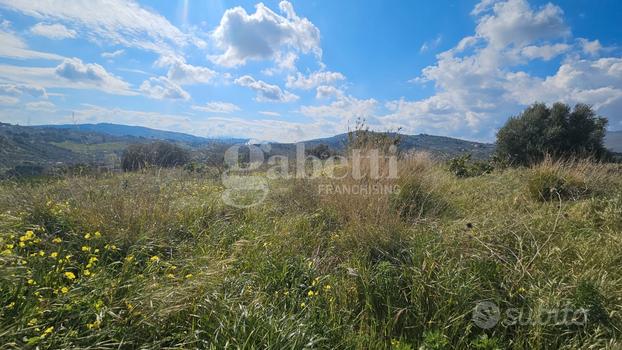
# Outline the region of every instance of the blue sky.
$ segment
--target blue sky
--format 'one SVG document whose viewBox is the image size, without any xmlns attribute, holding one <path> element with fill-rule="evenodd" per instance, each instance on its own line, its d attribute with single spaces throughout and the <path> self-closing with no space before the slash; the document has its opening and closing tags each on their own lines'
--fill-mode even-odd
<svg viewBox="0 0 622 350">
<path fill-rule="evenodd" d="M 614 0 L 553 2 L 518 0 L 447 1 L 422 2 L 404 1 L 248 1 L 190 0 L 141 2 L 114 0 L 50 1 L 0 0 L 0 121 L 24 125 L 111 122 L 185 132 L 202 136 L 230 136 L 279 141 L 297 141 L 342 133 L 358 118 L 365 118 L 372 129 L 443 135 L 490 142 L 505 120 L 533 102 L 588 103 L 610 120 L 610 130 L 622 130 L 622 26 L 622 3 Z"/>
</svg>

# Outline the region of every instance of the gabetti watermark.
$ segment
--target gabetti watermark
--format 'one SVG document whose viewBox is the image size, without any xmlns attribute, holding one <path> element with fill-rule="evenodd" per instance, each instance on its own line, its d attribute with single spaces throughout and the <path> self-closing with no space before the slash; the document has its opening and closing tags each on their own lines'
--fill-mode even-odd
<svg viewBox="0 0 622 350">
<path fill-rule="evenodd" d="M 587 324 L 588 320 L 588 310 L 581 308 L 576 309 L 568 307 L 557 309 L 529 310 L 525 310 L 517 308 L 509 308 L 502 312 L 498 305 L 489 301 L 480 301 L 475 305 L 472 315 L 472 322 L 477 326 L 483 329 L 490 329 L 498 325 L 506 326 L 547 325 L 581 326 Z"/>
<path fill-rule="evenodd" d="M 291 164 L 289 158 L 284 155 L 273 155 L 266 159 L 266 153 L 270 152 L 272 147 L 268 144 L 260 145 L 236 145 L 227 149 L 224 155 L 225 170 L 220 177 L 225 188 L 222 198 L 225 204 L 240 208 L 252 207 L 261 203 L 266 199 L 269 192 L 269 181 L 276 179 L 310 179 L 322 177 L 334 180 L 343 180 L 350 176 L 354 180 L 370 179 L 375 180 L 384 179 L 393 180 L 398 178 L 397 153 L 397 148 L 393 146 L 389 147 L 388 152 L 382 152 L 377 149 L 372 149 L 363 151 L 358 149 L 351 150 L 349 157 L 334 155 L 322 160 L 315 156 L 306 154 L 304 144 L 299 142 L 296 146 L 296 156 L 295 163 Z M 356 194 L 367 195 L 391 193 L 400 189 L 393 185 L 338 185 L 324 185 L 318 188 L 319 194 Z"/>
</svg>

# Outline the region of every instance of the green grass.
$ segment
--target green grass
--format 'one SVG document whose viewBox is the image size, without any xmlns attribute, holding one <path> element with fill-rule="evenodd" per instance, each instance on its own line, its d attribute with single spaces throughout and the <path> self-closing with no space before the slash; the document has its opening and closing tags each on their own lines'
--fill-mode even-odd
<svg viewBox="0 0 622 350">
<path fill-rule="evenodd" d="M 543 169 L 513 169 L 466 179 L 457 179 L 434 163 L 404 168 L 399 182 L 412 192 L 400 196 L 398 208 L 390 198 L 320 197 L 313 181 L 274 181 L 268 201 L 249 210 L 228 207 L 219 200 L 223 189 L 217 179 L 203 178 L 172 170 L 61 179 L 28 183 L 0 182 L 0 343 L 6 348 L 38 347 L 43 348 L 220 348 L 468 349 L 613 348 L 621 346 L 622 308 L 622 177 L 619 169 L 598 165 L 565 165 L 555 173 L 582 173 L 590 192 L 578 198 L 545 202 L 532 198 L 528 185 Z M 587 309 L 589 322 L 581 326 L 548 324 L 498 325 L 485 331 L 470 320 L 473 307 L 481 300 L 493 301 L 503 310 L 516 307 L 526 314 L 567 307 Z M 418 210 L 414 218 L 401 211 L 407 201 L 423 200 L 427 208 L 448 208 L 443 210 Z"/>
</svg>

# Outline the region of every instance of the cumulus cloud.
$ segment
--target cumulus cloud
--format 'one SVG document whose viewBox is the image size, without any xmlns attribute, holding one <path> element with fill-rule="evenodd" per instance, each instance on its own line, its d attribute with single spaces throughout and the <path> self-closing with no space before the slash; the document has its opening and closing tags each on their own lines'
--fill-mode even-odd
<svg viewBox="0 0 622 350">
<path fill-rule="evenodd" d="M 255 91 L 256 93 L 256 100 L 260 102 L 290 102 L 295 101 L 300 97 L 287 91 L 282 90 L 278 85 L 272 85 L 260 80 L 255 80 L 252 76 L 246 75 L 235 80 L 234 83 L 240 86 L 247 87 Z"/>
<path fill-rule="evenodd" d="M 101 0 L 73 1 L 69 3 L 63 0 L 36 1 L 24 0 L 0 0 L 0 7 L 18 12 L 22 14 L 42 20 L 62 22 L 66 25 L 76 28 L 85 33 L 85 37 L 98 43 L 118 44 L 128 47 L 134 47 L 160 53 L 166 53 L 175 52 L 174 48 L 192 43 L 199 45 L 199 40 L 182 32 L 164 17 L 142 7 L 136 1 L 114 0 Z"/>
<path fill-rule="evenodd" d="M 331 86 L 321 85 L 316 88 L 316 98 L 320 99 L 324 99 L 334 97 L 339 97 L 343 96 L 343 91 L 333 86 Z"/>
<path fill-rule="evenodd" d="M 295 76 L 289 75 L 286 82 L 286 87 L 307 90 L 312 89 L 318 86 L 323 85 L 330 85 L 340 81 L 345 80 L 345 76 L 339 72 L 323 71 L 318 71 L 306 76 L 302 75 L 299 71 Z"/>
<path fill-rule="evenodd" d="M 191 109 L 203 112 L 218 113 L 232 113 L 241 110 L 240 107 L 232 103 L 218 101 L 207 102 L 205 105 L 192 105 Z"/>
<path fill-rule="evenodd" d="M 109 90 L 129 90 L 129 84 L 117 77 L 107 72 L 101 65 L 93 63 L 84 63 L 78 58 L 70 58 L 64 60 L 61 64 L 56 67 L 54 71 L 57 76 L 66 80 L 78 83 L 84 83 L 88 85 L 99 85 Z"/>
<path fill-rule="evenodd" d="M 306 54 L 311 53 L 321 57 L 320 38 L 319 29 L 307 19 L 297 16 L 291 3 L 283 0 L 279 5 L 282 15 L 277 14 L 262 3 L 257 4 L 253 14 L 249 14 L 241 7 L 230 8 L 225 12 L 218 26 L 211 35 L 217 47 L 223 51 L 222 55 L 211 56 L 212 60 L 220 65 L 232 67 L 245 64 L 248 59 L 286 61 L 292 64 L 296 57 L 286 53 L 290 51 L 299 52 Z"/>
<path fill-rule="evenodd" d="M 190 95 L 178 85 L 170 80 L 166 77 L 162 76 L 163 77 L 152 77 L 142 83 L 139 89 L 148 97 L 156 99 L 188 100 L 190 99 Z"/>
<path fill-rule="evenodd" d="M 0 95 L 6 96 L 19 97 L 25 94 L 37 98 L 47 98 L 47 94 L 45 89 L 41 87 L 22 84 L 18 84 L 6 83 L 4 84 L 0 84 Z"/>
<path fill-rule="evenodd" d="M 50 39 L 57 40 L 75 38 L 77 34 L 76 30 L 69 29 L 61 24 L 54 24 L 38 23 L 29 30 L 33 34 L 46 37 Z"/>
<path fill-rule="evenodd" d="M 209 83 L 217 76 L 217 72 L 205 67 L 191 65 L 179 60 L 172 63 L 167 74 L 168 79 L 182 85 L 186 85 L 204 83 Z"/>
<path fill-rule="evenodd" d="M 432 96 L 417 101 L 399 100 L 391 101 L 384 106 L 390 112 L 378 118 L 385 124 L 403 126 L 406 132 L 438 133 L 489 141 L 494 138 L 495 128 L 501 126 L 509 116 L 516 114 L 526 106 L 536 101 L 551 103 L 561 101 L 572 104 L 580 102 L 594 105 L 597 111 L 617 123 L 621 116 L 615 110 L 621 109 L 622 65 L 619 58 L 614 57 L 594 59 L 595 52 L 601 51 L 598 44 L 590 41 L 570 41 L 571 31 L 564 21 L 562 9 L 550 3 L 536 9 L 524 0 L 488 1 L 484 0 L 477 5 L 472 13 L 477 18 L 475 33 L 462 39 L 455 47 L 438 55 L 436 63 L 423 69 L 421 76 L 413 80 L 420 82 L 433 82 L 436 91 Z M 563 62 L 555 74 L 543 77 L 533 76 L 521 69 L 534 60 L 551 60 L 564 54 Z"/>
</svg>

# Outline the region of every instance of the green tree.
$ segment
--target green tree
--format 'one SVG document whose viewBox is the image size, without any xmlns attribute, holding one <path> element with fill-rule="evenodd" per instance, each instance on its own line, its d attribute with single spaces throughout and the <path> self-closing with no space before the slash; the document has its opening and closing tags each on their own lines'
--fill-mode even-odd
<svg viewBox="0 0 622 350">
<path fill-rule="evenodd" d="M 608 122 L 606 118 L 597 116 L 590 106 L 585 104 L 577 104 L 574 108 L 562 103 L 556 103 L 549 107 L 542 103 L 535 103 L 526 109 L 520 114 L 509 119 L 497 134 L 497 156 L 508 159 L 514 165 L 528 165 L 542 161 L 548 155 L 555 158 L 590 157 L 601 159 L 608 157 L 609 153 L 604 146 L 604 139 Z"/>
</svg>

